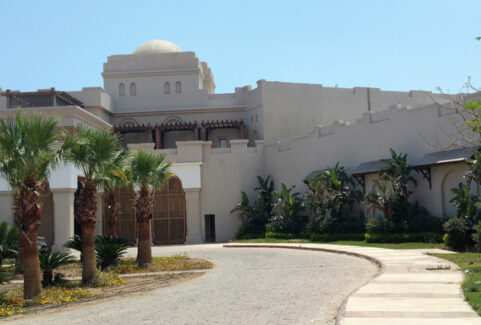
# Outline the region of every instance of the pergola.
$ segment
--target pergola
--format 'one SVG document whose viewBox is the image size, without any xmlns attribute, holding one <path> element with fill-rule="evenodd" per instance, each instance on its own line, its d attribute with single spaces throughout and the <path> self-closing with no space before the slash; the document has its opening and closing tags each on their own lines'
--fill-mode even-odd
<svg viewBox="0 0 481 325">
<path fill-rule="evenodd" d="M 85 107 L 84 103 L 64 91 L 56 91 L 55 88 L 53 88 L 46 90 L 41 90 L 34 92 L 24 92 L 7 90 L 0 95 L 7 97 L 7 108 L 28 107 L 34 107 L 57 106 L 78 106 L 83 108 Z"/>
<path fill-rule="evenodd" d="M 200 140 L 207 141 L 209 137 L 209 132 L 214 129 L 218 129 L 233 128 L 239 130 L 241 139 L 245 139 L 245 126 L 242 120 L 218 120 L 214 121 L 203 121 L 199 124 L 197 121 L 189 122 L 172 122 L 157 124 L 153 126 L 150 124 L 134 124 L 130 123 L 123 125 L 117 125 L 113 128 L 114 132 L 121 134 L 129 133 L 152 132 L 154 135 L 155 149 L 160 149 L 164 147 L 165 133 L 171 131 L 193 131 L 195 140 Z"/>
</svg>

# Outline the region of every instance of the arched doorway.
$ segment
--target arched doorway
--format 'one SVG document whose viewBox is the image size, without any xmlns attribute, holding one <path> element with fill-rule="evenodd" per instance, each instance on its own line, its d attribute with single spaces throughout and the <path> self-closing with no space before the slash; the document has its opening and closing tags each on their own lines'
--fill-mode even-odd
<svg viewBox="0 0 481 325">
<path fill-rule="evenodd" d="M 152 223 L 152 234 L 154 244 L 167 244 L 184 243 L 186 236 L 186 219 L 185 196 L 180 179 L 174 176 L 170 178 L 166 185 L 160 190 L 155 193 L 154 198 L 154 207 Z"/>
</svg>

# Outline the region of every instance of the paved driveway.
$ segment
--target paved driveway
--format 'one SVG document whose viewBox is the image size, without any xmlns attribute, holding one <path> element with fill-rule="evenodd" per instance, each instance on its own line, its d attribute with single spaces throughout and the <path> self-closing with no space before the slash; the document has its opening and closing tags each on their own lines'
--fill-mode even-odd
<svg viewBox="0 0 481 325">
<path fill-rule="evenodd" d="M 368 280 L 377 273 L 377 267 L 363 259 L 331 253 L 281 249 L 266 249 L 224 248 L 220 245 L 209 245 L 154 247 L 153 252 L 155 256 L 162 256 L 185 252 L 193 257 L 205 258 L 215 263 L 214 269 L 195 279 L 175 286 L 154 290 L 144 294 L 97 302 L 92 304 L 75 306 L 36 315 L 26 316 L 8 322 L 19 324 L 113 324 L 117 325 L 124 324 L 136 325 L 145 324 L 314 324 L 335 324 L 334 318 L 343 299 L 354 289 Z M 135 255 L 135 250 L 130 250 L 129 254 Z"/>
</svg>

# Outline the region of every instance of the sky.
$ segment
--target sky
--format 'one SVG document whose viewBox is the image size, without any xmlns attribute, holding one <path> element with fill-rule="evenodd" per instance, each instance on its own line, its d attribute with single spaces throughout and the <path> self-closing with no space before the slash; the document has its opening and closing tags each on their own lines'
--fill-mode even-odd
<svg viewBox="0 0 481 325">
<path fill-rule="evenodd" d="M 0 88 L 28 91 L 53 87 L 59 90 L 79 90 L 83 87 L 103 86 L 102 65 L 110 54 L 131 54 L 141 43 L 154 39 L 170 40 L 186 51 L 194 51 L 201 61 L 206 61 L 213 71 L 218 93 L 233 92 L 235 87 L 250 85 L 255 86 L 258 79 L 277 81 L 321 84 L 326 87 L 373 87 L 385 90 L 435 90 L 439 87 L 445 92 L 459 92 L 470 76 L 474 86 L 481 86 L 481 42 L 474 39 L 481 34 L 481 1 L 455 0 L 449 1 L 367 0 L 295 1 L 270 0 L 212 1 L 207 0 L 131 1 L 88 0 L 76 1 L 0 0 L 2 11 L 0 18 Z"/>
</svg>

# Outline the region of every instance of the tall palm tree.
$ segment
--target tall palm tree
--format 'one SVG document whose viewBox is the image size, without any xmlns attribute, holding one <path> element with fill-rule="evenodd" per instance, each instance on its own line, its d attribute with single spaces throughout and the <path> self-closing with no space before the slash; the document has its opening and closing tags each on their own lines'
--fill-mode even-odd
<svg viewBox="0 0 481 325">
<path fill-rule="evenodd" d="M 140 267 L 144 267 L 152 261 L 150 223 L 153 212 L 153 199 L 154 191 L 161 188 L 166 182 L 171 175 L 170 168 L 170 163 L 165 161 L 165 155 L 156 155 L 142 151 L 137 151 L 134 155 L 130 162 L 129 173 L 129 178 L 131 186 L 137 189 L 135 196 L 135 205 L 137 221 L 139 226 L 137 263 Z"/>
<path fill-rule="evenodd" d="M 123 150 L 120 154 L 116 156 L 114 164 L 117 167 L 113 169 L 107 169 L 100 180 L 100 182 L 104 189 L 105 195 L 105 213 L 108 229 L 108 234 L 111 236 L 118 236 L 117 231 L 117 223 L 120 213 L 120 204 L 118 192 L 121 187 L 127 185 L 126 168 L 125 162 L 129 155 L 127 150 Z"/>
<path fill-rule="evenodd" d="M 58 161 L 60 146 L 58 142 L 60 133 L 57 128 L 57 120 L 53 118 L 47 118 L 34 115 L 23 115 L 18 111 L 15 119 L 0 120 L 0 172 L 8 181 L 15 194 L 15 202 L 14 206 L 15 222 L 19 230 L 19 249 L 22 253 L 24 269 L 24 299 L 30 299 L 41 294 L 41 275 L 38 254 L 37 238 L 42 206 L 39 195 L 39 190 L 42 181 L 47 180 L 50 168 L 55 166 Z"/>
<path fill-rule="evenodd" d="M 82 283 L 91 283 L 95 281 L 97 277 L 94 232 L 94 228 L 96 221 L 97 200 L 96 202 L 97 185 L 102 183 L 109 170 L 117 169 L 116 163 L 118 162 L 119 156 L 124 154 L 117 136 L 109 131 L 105 130 L 85 129 L 81 126 L 78 126 L 76 134 L 66 134 L 64 139 L 63 152 L 64 158 L 72 163 L 82 171 L 84 178 L 80 179 L 81 184 L 78 194 L 75 209 L 75 220 L 80 225 L 82 236 Z"/>
</svg>

